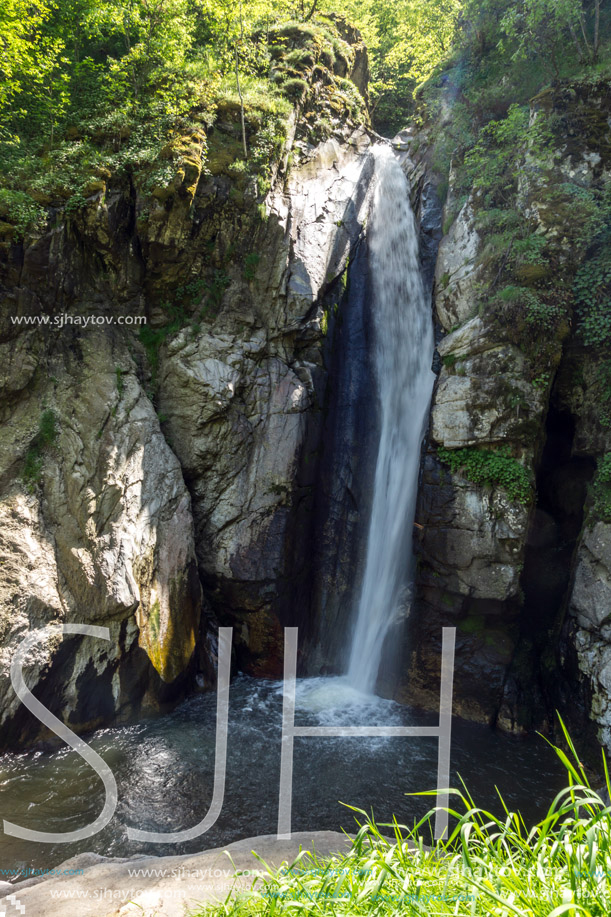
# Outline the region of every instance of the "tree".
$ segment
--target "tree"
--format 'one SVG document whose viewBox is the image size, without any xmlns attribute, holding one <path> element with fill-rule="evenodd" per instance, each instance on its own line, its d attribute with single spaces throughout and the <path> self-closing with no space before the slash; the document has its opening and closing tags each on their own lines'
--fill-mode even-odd
<svg viewBox="0 0 611 917">
<path fill-rule="evenodd" d="M 29 80 L 35 79 L 38 71 L 44 64 L 44 50 L 38 43 L 42 27 L 49 16 L 50 10 L 45 0 L 33 5 L 26 0 L 1 0 L 0 9 L 0 112 L 5 111 L 15 96 L 21 92 L 25 83 Z"/>
<path fill-rule="evenodd" d="M 597 58 L 599 46 L 600 0 L 595 0 L 589 16 L 581 0 L 522 0 L 519 4 L 512 6 L 501 19 L 501 27 L 507 36 L 518 41 L 514 57 L 538 56 L 550 68 L 553 76 L 559 79 L 561 61 L 571 40 L 580 61 L 593 63 Z"/>
</svg>

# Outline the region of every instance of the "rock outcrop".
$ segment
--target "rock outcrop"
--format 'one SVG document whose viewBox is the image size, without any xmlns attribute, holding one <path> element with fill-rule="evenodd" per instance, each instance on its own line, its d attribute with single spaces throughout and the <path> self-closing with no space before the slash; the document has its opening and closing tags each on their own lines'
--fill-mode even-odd
<svg viewBox="0 0 611 917">
<path fill-rule="evenodd" d="M 69 334 L 70 346 L 52 351 L 15 404 L 3 427 L 2 452 L 2 624 L 3 632 L 1 689 L 3 737 L 16 741 L 36 735 L 37 722 L 21 708 L 8 679 L 9 662 L 21 638 L 35 628 L 41 635 L 26 682 L 47 697 L 53 711 L 78 728 L 98 726 L 111 715 L 126 716 L 142 707 L 155 709 L 175 694 L 191 665 L 199 635 L 202 596 L 195 559 L 191 502 L 178 461 L 162 435 L 154 408 L 138 381 L 133 362 L 123 342 L 97 330 L 82 336 Z M 90 637 L 61 642 L 48 625 L 66 622 L 101 624 L 111 629 L 111 644 Z M 41 417 L 53 425 L 53 441 L 39 447 Z M 16 476 L 24 461 L 35 469 L 26 482 Z"/>
</svg>

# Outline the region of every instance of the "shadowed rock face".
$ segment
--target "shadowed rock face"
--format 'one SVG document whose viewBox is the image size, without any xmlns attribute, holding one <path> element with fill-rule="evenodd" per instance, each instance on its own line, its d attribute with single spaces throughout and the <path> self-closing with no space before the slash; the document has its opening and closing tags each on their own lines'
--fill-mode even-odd
<svg viewBox="0 0 611 917">
<path fill-rule="evenodd" d="M 166 420 L 164 426 L 179 458 L 194 501 L 196 551 L 205 591 L 219 621 L 236 625 L 235 643 L 240 665 L 253 675 L 282 675 L 283 624 L 307 622 L 308 581 L 313 571 L 309 537 L 314 484 L 320 451 L 320 425 L 327 374 L 321 351 L 338 296 L 330 292 L 346 265 L 349 252 L 359 236 L 370 171 L 367 137 L 356 133 L 344 147 L 332 140 L 311 153 L 290 175 L 284 190 L 271 201 L 276 230 L 261 239 L 259 268 L 248 292 L 262 326 L 248 335 L 226 335 L 217 327 L 195 339 L 185 331 L 169 345 L 160 372 L 159 407 Z M 228 311 L 237 321 L 240 307 L 229 300 Z"/>
<path fill-rule="evenodd" d="M 306 669 L 311 675 L 344 672 L 350 647 L 350 631 L 358 601 L 370 510 L 379 427 L 376 388 L 370 357 L 370 290 L 367 244 L 363 237 L 350 266 L 345 296 L 338 317 L 334 316 L 331 330 L 333 345 L 329 368 L 330 384 L 325 407 L 318 476 L 315 491 L 311 543 L 314 579 L 307 597 L 310 608 L 309 622 L 305 629 L 308 639 Z"/>
</svg>

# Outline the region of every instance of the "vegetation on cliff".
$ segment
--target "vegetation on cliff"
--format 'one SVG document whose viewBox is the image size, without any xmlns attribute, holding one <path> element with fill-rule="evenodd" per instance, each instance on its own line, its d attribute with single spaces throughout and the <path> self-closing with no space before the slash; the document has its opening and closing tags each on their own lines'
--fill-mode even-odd
<svg viewBox="0 0 611 917">
<path fill-rule="evenodd" d="M 12 241 L 47 227 L 51 207 L 72 215 L 107 193 L 109 183 L 122 177 L 140 192 L 164 203 L 182 184 L 186 192 L 203 174 L 229 173 L 239 186 L 252 181 L 261 200 L 269 189 L 272 172 L 281 157 L 292 111 L 296 105 L 306 134 L 314 143 L 332 133 L 334 118 L 342 123 L 367 120 L 366 100 L 349 78 L 358 64 L 358 34 L 331 16 L 314 16 L 316 4 L 296 22 L 300 7 L 264 1 L 246 4 L 182 0 L 122 4 L 105 0 L 43 0 L 31 10 L 20 0 L 11 0 L 0 12 L 3 35 L 0 63 L 3 78 L 0 94 L 0 239 Z M 236 120 L 240 137 L 210 145 L 214 124 Z M 366 72 L 356 78 L 365 92 Z"/>
<path fill-rule="evenodd" d="M 295 0 L 140 0 L 126 4 L 113 0 L 39 0 L 32 6 L 23 0 L 6 0 L 0 12 L 3 40 L 0 50 L 0 202 L 1 236 L 15 238 L 44 223 L 48 205 L 62 203 L 69 212 L 83 206 L 89 196 L 102 192 L 111 173 L 139 174 L 145 186 L 162 194 L 182 167 L 201 154 L 206 159 L 206 134 L 227 104 L 241 108 L 243 168 L 262 175 L 263 191 L 270 162 L 278 158 L 291 105 L 302 104 L 314 86 L 318 109 L 308 116 L 313 140 L 332 132 L 332 117 L 366 119 L 365 100 L 350 81 L 358 36 L 341 16 L 345 14 L 361 31 L 371 58 L 371 113 L 377 129 L 392 133 L 415 113 L 414 92 L 418 90 L 420 116 L 430 120 L 439 105 L 453 105 L 452 124 L 435 143 L 438 163 L 447 174 L 450 154 L 457 148 L 466 152 L 464 182 L 499 191 L 487 196 L 492 212 L 514 176 L 515 130 L 525 139 L 524 102 L 551 79 L 602 72 L 609 46 L 602 41 L 607 21 L 598 0 L 566 0 L 561 5 L 544 0 L 524 0 L 518 5 L 501 0 L 402 0 L 398 3 L 352 0 L 305 4 Z M 493 232 L 513 231 L 493 212 Z M 321 110 L 320 93 L 327 93 L 329 117 Z"/>
<path fill-rule="evenodd" d="M 531 501 L 533 491 L 532 484 L 527 471 L 517 460 L 511 456 L 507 447 L 503 447 L 496 451 L 476 448 L 466 448 L 451 450 L 440 447 L 437 452 L 440 460 L 449 466 L 453 472 L 461 472 L 471 481 L 482 486 L 499 486 L 506 491 L 510 499 L 525 505 Z"/>
</svg>

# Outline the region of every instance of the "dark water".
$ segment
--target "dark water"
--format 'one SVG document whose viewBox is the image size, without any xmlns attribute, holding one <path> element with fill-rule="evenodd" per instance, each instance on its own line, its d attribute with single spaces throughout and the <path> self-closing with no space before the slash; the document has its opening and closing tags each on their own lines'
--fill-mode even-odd
<svg viewBox="0 0 611 917">
<path fill-rule="evenodd" d="M 206 813 L 212 796 L 216 695 L 192 697 L 171 714 L 134 726 L 102 730 L 89 738 L 89 743 L 113 769 L 119 788 L 119 804 L 113 820 L 99 835 L 77 844 L 39 844 L 1 835 L 0 871 L 51 867 L 84 850 L 117 856 L 147 853 L 162 855 L 198 851 L 245 837 L 276 832 L 281 728 L 282 684 L 240 676 L 231 686 L 226 790 L 221 816 L 209 832 L 184 845 L 131 843 L 126 836 L 126 826 L 158 831 L 181 830 L 197 824 Z M 379 823 L 394 815 L 406 825 L 430 809 L 431 803 L 404 793 L 436 788 L 437 740 L 428 738 L 309 738 L 295 738 L 292 830 L 354 829 L 354 814 L 338 801 L 372 811 Z M 536 820 L 564 784 L 563 773 L 552 750 L 538 737 L 518 742 L 496 734 L 486 728 L 454 722 L 452 752 L 453 786 L 461 774 L 477 804 L 501 812 L 494 788 L 497 784 L 510 808 L 519 808 L 528 820 Z M 22 826 L 47 831 L 69 831 L 83 826 L 94 819 L 103 806 L 103 787 L 97 775 L 70 749 L 48 753 L 32 752 L 0 757 L 0 816 Z M 298 682 L 296 724 L 390 725 L 435 723 L 392 702 L 376 698 L 365 699 L 346 688 L 344 680 L 316 678 Z"/>
</svg>

